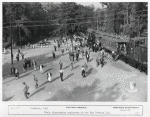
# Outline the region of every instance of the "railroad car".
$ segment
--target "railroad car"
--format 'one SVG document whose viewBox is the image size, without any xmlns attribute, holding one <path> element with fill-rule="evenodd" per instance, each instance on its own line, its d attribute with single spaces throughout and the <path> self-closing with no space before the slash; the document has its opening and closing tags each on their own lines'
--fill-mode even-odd
<svg viewBox="0 0 150 117">
<path fill-rule="evenodd" d="M 115 52 L 118 56 L 119 54 L 119 59 L 120 59 L 134 67 L 140 69 L 138 70 L 143 71 L 147 73 L 147 57 L 148 53 L 147 46 L 147 37 L 138 37 L 134 38 L 124 37 L 119 36 L 107 33 L 103 33 L 99 31 L 92 31 L 92 29 L 88 30 L 89 33 L 93 33 L 98 37 L 97 35 L 99 35 L 100 40 L 102 47 L 106 50 L 110 52 Z"/>
</svg>

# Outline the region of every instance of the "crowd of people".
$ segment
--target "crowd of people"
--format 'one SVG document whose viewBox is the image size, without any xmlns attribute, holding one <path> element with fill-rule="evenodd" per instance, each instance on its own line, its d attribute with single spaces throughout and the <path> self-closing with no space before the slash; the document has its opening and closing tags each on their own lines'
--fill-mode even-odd
<svg viewBox="0 0 150 117">
<path fill-rule="evenodd" d="M 101 48 L 100 50 L 100 43 L 99 45 L 95 43 L 92 47 L 87 46 L 83 47 L 83 44 L 79 44 L 79 43 L 74 44 L 73 48 L 68 44 L 68 40 L 66 39 L 64 39 L 61 43 L 58 40 L 54 40 L 54 51 L 52 51 L 53 60 L 54 58 L 55 60 L 56 56 L 55 52 L 59 50 L 64 54 L 65 51 L 68 52 L 69 55 L 70 65 L 69 65 L 71 69 L 70 68 L 71 72 L 73 70 L 75 61 L 78 62 L 79 60 L 79 56 L 81 53 L 81 56 L 86 58 L 86 62 L 81 66 L 81 75 L 82 77 L 86 77 L 87 75 L 88 65 L 89 60 L 90 62 L 90 49 L 92 49 L 94 53 L 95 52 L 101 51 L 102 54 L 99 54 L 102 56 L 98 56 L 96 60 L 97 67 L 101 64 L 102 68 L 104 64 L 104 58 L 105 58 L 104 54 L 104 50 Z M 29 68 L 33 66 L 33 70 L 38 70 L 38 65 L 36 61 L 29 58 L 23 58 L 23 71 L 25 71 L 26 73 L 28 66 Z M 63 76 L 64 72 L 63 67 L 63 63 L 60 59 L 59 64 L 59 72 L 61 81 L 64 81 Z M 13 75 L 16 77 L 16 81 L 19 77 L 19 70 L 13 66 L 11 68 L 11 75 Z M 24 86 L 24 94 L 26 98 L 29 98 L 29 94 L 31 94 L 28 92 L 29 88 L 25 82 L 23 82 Z M 48 71 L 46 77 L 47 75 L 47 81 L 50 82 L 52 81 L 52 75 L 51 71 Z M 37 78 L 34 74 L 33 77 L 33 79 L 35 83 L 35 88 L 37 89 L 39 85 L 39 83 Z M 39 65 L 39 70 L 42 75 L 44 72 L 43 67 L 44 69 L 44 65 L 42 64 Z M 20 52 L 21 51 L 18 51 L 18 55 Z M 61 46 L 62 45 L 64 46 Z"/>
</svg>

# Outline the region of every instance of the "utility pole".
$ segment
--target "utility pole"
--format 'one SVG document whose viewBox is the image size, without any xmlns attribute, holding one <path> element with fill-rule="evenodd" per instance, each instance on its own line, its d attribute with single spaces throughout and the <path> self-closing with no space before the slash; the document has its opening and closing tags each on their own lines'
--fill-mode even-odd
<svg viewBox="0 0 150 117">
<path fill-rule="evenodd" d="M 97 15 L 97 31 L 99 27 L 98 26 L 98 12 Z"/>
<path fill-rule="evenodd" d="M 128 23 L 128 7 L 129 3 L 127 3 L 127 25 Z"/>
<path fill-rule="evenodd" d="M 138 36 L 140 36 L 140 16 L 138 16 Z"/>
<path fill-rule="evenodd" d="M 22 50 L 22 42 L 20 34 L 20 26 L 21 26 L 19 22 L 19 32 L 20 44 Z"/>
<path fill-rule="evenodd" d="M 13 42 L 12 37 L 12 16 L 11 14 L 10 23 L 10 32 L 11 44 L 11 63 L 13 66 L 13 53 L 12 46 Z"/>
<path fill-rule="evenodd" d="M 17 25 L 19 29 L 19 34 L 20 46 L 22 50 L 22 42 L 20 32 L 20 28 L 21 24 L 20 26 L 20 20 L 17 20 Z"/>
</svg>

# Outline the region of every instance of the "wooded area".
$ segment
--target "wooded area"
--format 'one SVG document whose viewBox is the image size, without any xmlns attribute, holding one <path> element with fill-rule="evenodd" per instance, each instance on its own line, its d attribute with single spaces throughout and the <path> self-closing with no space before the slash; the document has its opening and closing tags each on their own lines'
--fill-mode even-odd
<svg viewBox="0 0 150 117">
<path fill-rule="evenodd" d="M 123 2 L 100 3 L 98 4 L 102 4 L 103 8 L 95 9 L 93 5 L 85 6 L 78 4 L 74 2 L 52 3 L 42 3 L 36 2 L 32 3 L 27 3 L 20 2 L 22 3 L 16 3 L 4 2 L 3 5 L 3 45 L 9 45 L 11 41 L 10 38 L 10 20 L 12 20 L 12 25 L 13 43 L 19 42 L 21 38 L 23 44 L 29 43 L 34 43 L 54 35 L 60 36 L 60 40 L 62 36 L 66 35 L 73 39 L 73 34 L 79 35 L 82 33 L 86 33 L 87 28 L 92 28 L 97 29 L 104 32 L 113 33 L 120 35 L 128 35 L 131 37 L 146 36 L 148 27 L 148 3 L 144 2 L 131 2 L 127 3 Z"/>
</svg>

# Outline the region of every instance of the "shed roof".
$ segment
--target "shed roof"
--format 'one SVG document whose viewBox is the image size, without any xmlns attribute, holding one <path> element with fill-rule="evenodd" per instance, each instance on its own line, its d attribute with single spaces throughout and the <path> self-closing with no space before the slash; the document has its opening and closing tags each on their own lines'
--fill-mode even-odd
<svg viewBox="0 0 150 117">
<path fill-rule="evenodd" d="M 94 30 L 89 28 L 88 31 L 89 33 L 90 31 L 90 33 L 94 31 L 94 32 L 98 38 L 98 35 L 100 37 L 104 37 L 102 38 L 107 39 L 117 42 L 129 42 L 129 39 L 131 38 L 128 37 L 117 35 L 112 34 L 108 33 L 101 32 L 97 30 Z"/>
</svg>

